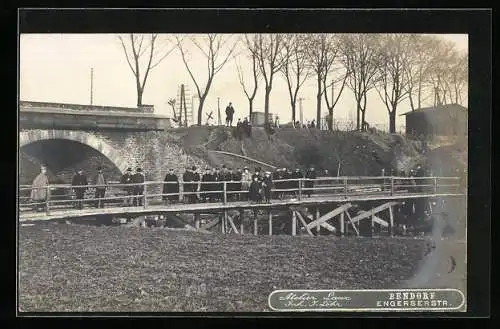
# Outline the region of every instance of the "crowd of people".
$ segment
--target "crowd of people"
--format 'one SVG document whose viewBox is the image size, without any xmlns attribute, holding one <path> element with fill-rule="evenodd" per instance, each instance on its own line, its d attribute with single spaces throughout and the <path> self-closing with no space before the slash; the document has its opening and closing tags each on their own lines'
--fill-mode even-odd
<svg viewBox="0 0 500 329">
<path fill-rule="evenodd" d="M 265 202 L 269 203 L 271 199 L 282 199 L 289 196 L 296 196 L 302 187 L 302 195 L 310 197 L 313 192 L 315 183 L 312 179 L 335 176 L 325 169 L 317 172 L 314 166 L 309 167 L 305 172 L 299 169 L 279 168 L 273 172 L 265 171 L 258 167 L 252 172 L 247 167 L 234 169 L 223 165 L 222 167 L 208 168 L 202 171 L 196 167 L 187 168 L 182 175 L 177 175 L 173 169 L 169 169 L 163 181 L 162 200 L 167 203 L 175 203 L 182 202 L 189 203 L 235 201 Z M 133 174 L 132 168 L 128 168 L 121 178 L 120 183 L 122 190 L 126 192 L 125 206 L 142 206 L 144 203 L 145 175 L 139 166 Z M 35 210 L 44 209 L 46 200 L 50 198 L 49 184 L 46 167 L 42 166 L 40 174 L 33 181 L 30 198 L 36 203 Z M 91 186 L 87 177 L 81 169 L 73 177 L 71 186 L 75 194 L 74 206 L 82 210 L 86 192 Z M 91 202 L 96 207 L 104 207 L 104 201 L 108 182 L 100 166 L 91 182 L 95 191 L 95 195 Z M 423 178 L 433 175 L 419 165 L 408 172 L 398 171 L 382 172 L 382 176 L 393 176 Z M 427 188 L 432 187 L 432 183 L 418 182 L 412 179 L 404 179 L 393 182 L 398 188 L 407 187 L 416 192 L 423 192 Z M 409 202 L 405 205 L 416 210 L 422 205 Z M 307 178 L 302 184 L 296 179 Z M 381 185 L 386 189 L 387 182 Z M 461 180 L 460 185 L 464 184 Z"/>
<path fill-rule="evenodd" d="M 282 198 L 289 194 L 296 194 L 299 188 L 299 181 L 279 181 L 289 179 L 308 178 L 313 179 L 317 177 L 315 168 L 311 167 L 304 175 L 300 169 L 292 170 L 285 168 L 280 168 L 272 173 L 269 171 L 263 171 L 261 167 L 255 168 L 255 172 L 250 172 L 249 168 L 229 168 L 224 165 L 220 168 L 205 168 L 204 172 L 199 171 L 196 167 L 187 168 L 182 177 L 182 182 L 172 169 L 169 170 L 164 179 L 163 193 L 163 200 L 174 203 L 179 201 L 180 184 L 183 184 L 183 194 L 186 202 L 192 203 L 201 202 L 219 202 L 224 201 L 224 195 L 227 201 L 237 201 L 270 202 L 272 196 L 271 189 L 282 190 L 289 190 L 287 191 L 276 191 L 275 197 Z M 313 188 L 313 181 L 306 181 L 304 188 Z M 306 191 L 305 195 L 311 196 L 311 191 Z"/>
</svg>

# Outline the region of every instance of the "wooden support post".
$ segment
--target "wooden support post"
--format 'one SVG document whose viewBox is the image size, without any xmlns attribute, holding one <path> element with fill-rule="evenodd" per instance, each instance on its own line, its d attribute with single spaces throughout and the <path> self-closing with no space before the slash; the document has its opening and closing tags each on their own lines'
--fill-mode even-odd
<svg viewBox="0 0 500 329">
<path fill-rule="evenodd" d="M 295 211 L 296 215 L 302 224 L 305 229 L 306 229 L 307 233 L 311 236 L 313 236 L 313 234 L 305 221 L 305 220 L 300 213 L 300 212 L 297 211 L 296 213 Z"/>
<path fill-rule="evenodd" d="M 228 213 L 226 209 L 224 212 L 224 224 L 225 230 L 228 234 L 229 232 L 228 217 Z"/>
<path fill-rule="evenodd" d="M 374 226 L 375 222 L 374 219 L 374 215 L 372 212 L 371 217 L 371 232 L 372 236 L 374 232 Z"/>
<path fill-rule="evenodd" d="M 437 177 L 434 177 L 433 181 L 434 189 L 434 194 L 437 194 L 438 192 L 438 188 Z"/>
<path fill-rule="evenodd" d="M 234 231 L 236 234 L 240 234 L 239 233 L 237 230 L 236 226 L 233 221 L 231 217 L 232 216 L 227 216 L 227 219 L 230 225 L 230 230 L 231 228 L 233 232 Z"/>
<path fill-rule="evenodd" d="M 258 228 L 257 224 L 258 226 L 257 215 L 257 210 L 254 210 L 254 235 L 257 235 L 258 233 Z"/>
<path fill-rule="evenodd" d="M 340 234 L 343 236 L 345 233 L 345 227 L 344 212 L 340 214 Z"/>
<path fill-rule="evenodd" d="M 344 177 L 344 195 L 347 200 L 348 197 L 348 190 L 347 177 Z"/>
<path fill-rule="evenodd" d="M 144 189 L 142 197 L 143 199 L 143 208 L 146 209 L 147 207 L 147 184 L 145 183 L 143 183 Z"/>
<path fill-rule="evenodd" d="M 295 211 L 292 210 L 292 235 L 295 236 L 296 234 L 296 230 L 297 222 L 296 215 Z"/>
<path fill-rule="evenodd" d="M 390 183 L 391 184 L 390 195 L 393 196 L 395 191 L 394 188 L 394 178 L 395 177 L 391 176 Z"/>
<path fill-rule="evenodd" d="M 268 216 L 269 232 L 270 237 L 272 234 L 272 213 L 270 209 L 268 212 Z"/>
<path fill-rule="evenodd" d="M 198 229 L 200 228 L 200 215 L 199 213 L 195 213 L 194 215 L 195 219 L 195 228 Z"/>
<path fill-rule="evenodd" d="M 320 213 L 319 208 L 316 208 L 316 215 L 315 220 L 318 220 L 320 217 Z M 317 233 L 320 233 L 320 224 L 318 224 L 316 228 Z"/>
<path fill-rule="evenodd" d="M 299 187 L 298 192 L 298 200 L 301 201 L 302 199 L 302 179 L 299 179 L 298 184 L 299 182 L 298 187 Z"/>
<path fill-rule="evenodd" d="M 240 234 L 244 235 L 244 210 L 242 209 L 241 208 L 239 212 L 240 222 Z"/>
<path fill-rule="evenodd" d="M 393 236 L 394 232 L 394 222 L 393 207 L 391 206 L 390 205 L 389 210 L 390 221 L 389 232 L 390 236 Z"/>
<path fill-rule="evenodd" d="M 223 215 L 221 219 L 221 223 L 222 233 L 224 234 L 226 233 L 225 226 L 225 219 Z"/>
<path fill-rule="evenodd" d="M 223 186 L 223 203 L 226 204 L 227 204 L 227 183 L 228 182 L 224 181 Z"/>
<path fill-rule="evenodd" d="M 49 204 L 50 196 L 50 187 L 51 186 L 47 185 L 46 190 L 46 196 L 45 205 L 46 215 L 49 215 L 50 213 L 50 208 Z M 38 204 L 37 206 L 37 211 L 38 209 Z M 82 203 L 84 202 L 82 201 L 81 201 Z"/>
</svg>

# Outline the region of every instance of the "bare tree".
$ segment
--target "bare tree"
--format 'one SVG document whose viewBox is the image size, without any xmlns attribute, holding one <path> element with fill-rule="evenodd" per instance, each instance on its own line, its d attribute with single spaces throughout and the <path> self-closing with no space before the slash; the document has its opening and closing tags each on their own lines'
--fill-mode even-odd
<svg viewBox="0 0 500 329">
<path fill-rule="evenodd" d="M 347 67 L 343 65 L 342 60 L 337 59 L 342 59 L 345 53 L 344 52 L 343 45 L 340 38 L 335 38 L 332 49 L 330 49 L 327 59 L 325 68 L 325 72 L 322 76 L 323 92 L 324 97 L 328 111 L 328 129 L 333 131 L 333 111 L 341 96 L 350 73 Z M 331 99 L 328 98 L 328 89 L 331 89 Z M 335 87 L 341 85 L 336 94 L 335 93 Z M 330 84 L 326 84 L 330 81 Z"/>
<path fill-rule="evenodd" d="M 375 86 L 377 69 L 377 61 L 376 61 L 378 41 L 379 36 L 374 34 L 349 34 L 342 37 L 343 46 L 345 52 L 344 56 L 345 64 L 350 73 L 348 81 L 348 86 L 353 92 L 356 101 L 357 109 L 356 124 L 357 130 L 365 130 L 366 124 L 365 118 L 366 112 L 367 94 Z"/>
<path fill-rule="evenodd" d="M 282 63 L 281 70 L 287 83 L 289 94 L 292 113 L 292 122 L 296 122 L 296 103 L 299 90 L 310 75 L 310 71 L 307 64 L 308 60 L 306 49 L 307 46 L 305 42 L 307 38 L 303 35 L 295 34 L 285 35 L 283 42 L 283 50 L 280 55 Z"/>
<path fill-rule="evenodd" d="M 409 57 L 408 64 L 406 68 L 408 97 L 411 108 L 413 111 L 418 108 L 422 108 L 422 104 L 430 95 L 434 95 L 434 91 L 431 76 L 434 63 L 436 62 L 437 50 L 440 41 L 437 37 L 416 34 L 412 34 L 408 36 L 411 41 L 411 44 L 406 51 L 407 51 Z"/>
<path fill-rule="evenodd" d="M 316 102 L 317 106 L 316 113 L 316 119 L 319 127 L 321 120 L 321 110 L 322 96 L 325 90 L 323 83 L 330 67 L 335 59 L 336 50 L 333 44 L 333 36 L 328 34 L 314 34 L 309 36 L 307 46 L 308 63 L 312 70 L 316 76 L 317 91 L 316 96 Z M 332 118 L 329 118 L 328 122 L 332 122 Z"/>
<path fill-rule="evenodd" d="M 242 87 L 245 94 L 248 100 L 249 104 L 249 118 L 250 120 L 253 110 L 253 102 L 255 98 L 258 88 L 258 82 L 260 74 L 259 66 L 258 66 L 256 54 L 257 44 L 257 40 L 255 35 L 251 36 L 245 35 L 244 42 L 246 49 L 248 50 L 248 54 L 252 62 L 253 88 L 252 90 L 246 88 L 243 72 L 240 65 L 237 61 L 237 70 L 239 82 Z"/>
<path fill-rule="evenodd" d="M 264 79 L 265 85 L 265 101 L 264 105 L 265 119 L 265 124 L 269 123 L 269 100 L 275 74 L 280 70 L 283 63 L 283 57 L 279 55 L 283 42 L 283 35 L 279 34 L 257 34 L 256 37 L 255 48 L 252 52 L 255 54 L 260 71 Z"/>
<path fill-rule="evenodd" d="M 130 34 L 127 36 L 118 36 L 128 64 L 136 80 L 137 102 L 138 107 L 142 105 L 142 99 L 145 87 L 150 71 L 160 64 L 162 60 L 166 58 L 175 48 L 170 46 L 170 40 L 166 39 L 160 39 L 158 34 L 150 34 L 146 35 L 142 34 Z"/>
<path fill-rule="evenodd" d="M 396 113 L 398 105 L 407 97 L 409 92 L 408 85 L 409 77 L 407 73 L 410 57 L 407 50 L 411 45 L 411 39 L 408 35 L 400 34 L 387 34 L 380 37 L 380 46 L 377 48 L 378 52 L 377 56 L 378 68 L 377 76 L 375 88 L 388 111 L 389 115 L 389 133 L 396 133 Z"/>
<path fill-rule="evenodd" d="M 434 48 L 435 54 L 431 63 L 430 77 L 435 95 L 435 105 L 447 104 L 452 102 L 451 88 L 450 83 L 450 69 L 456 59 L 457 53 L 455 49 L 455 45 L 453 42 L 440 39 Z"/>
<path fill-rule="evenodd" d="M 194 46 L 201 52 L 206 59 L 207 71 L 207 80 L 204 86 L 199 83 L 193 73 L 192 69 L 188 63 L 188 58 L 190 54 L 183 44 L 183 40 L 179 37 L 176 37 L 177 43 L 177 47 L 180 51 L 183 62 L 192 80 L 195 85 L 199 101 L 197 116 L 197 124 L 199 127 L 202 123 L 202 114 L 204 103 L 208 94 L 214 78 L 217 73 L 220 72 L 233 53 L 237 45 L 237 41 L 233 40 L 231 36 L 226 36 L 218 34 L 208 34 L 200 37 L 190 37 L 189 39 Z"/>
<path fill-rule="evenodd" d="M 455 97 L 454 103 L 464 105 L 464 102 L 462 98 L 463 89 L 467 89 L 468 83 L 468 53 L 461 53 L 457 58 L 456 62 L 451 71 L 451 83 L 453 86 Z"/>
</svg>

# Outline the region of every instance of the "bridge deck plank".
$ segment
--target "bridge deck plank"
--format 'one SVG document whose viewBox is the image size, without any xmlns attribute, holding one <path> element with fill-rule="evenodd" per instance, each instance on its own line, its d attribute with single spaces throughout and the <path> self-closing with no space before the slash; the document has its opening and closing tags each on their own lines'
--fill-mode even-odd
<svg viewBox="0 0 500 329">
<path fill-rule="evenodd" d="M 80 210 L 76 209 L 54 210 L 48 215 L 43 212 L 24 212 L 19 214 L 19 222 L 27 221 L 50 220 L 91 217 L 102 215 L 121 215 L 125 216 L 129 215 L 143 215 L 177 213 L 187 213 L 220 212 L 226 210 L 255 209 L 267 209 L 284 208 L 292 206 L 315 206 L 337 202 L 368 201 L 405 199 L 412 198 L 421 198 L 453 196 L 460 196 L 463 194 L 449 193 L 441 194 L 397 194 L 392 196 L 388 195 L 368 195 L 350 196 L 346 199 L 344 195 L 315 196 L 300 200 L 293 199 L 289 200 L 274 200 L 270 203 L 250 203 L 246 201 L 238 202 L 231 202 L 226 204 L 220 203 L 174 204 L 176 205 L 151 205 L 146 208 L 142 207 L 125 207 L 93 208 Z"/>
</svg>

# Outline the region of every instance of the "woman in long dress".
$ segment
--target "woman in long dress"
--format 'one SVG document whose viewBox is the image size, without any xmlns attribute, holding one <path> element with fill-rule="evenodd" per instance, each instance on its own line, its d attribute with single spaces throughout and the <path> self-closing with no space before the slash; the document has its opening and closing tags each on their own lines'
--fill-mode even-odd
<svg viewBox="0 0 500 329">
<path fill-rule="evenodd" d="M 44 210 L 46 206 L 46 201 L 49 197 L 49 192 L 47 188 L 49 183 L 47 175 L 47 171 L 46 167 L 42 166 L 41 171 L 34 180 L 32 184 L 31 194 L 31 198 L 33 205 L 35 211 L 39 211 L 40 207 Z"/>
</svg>

